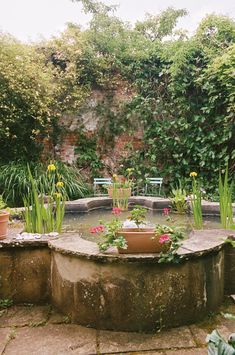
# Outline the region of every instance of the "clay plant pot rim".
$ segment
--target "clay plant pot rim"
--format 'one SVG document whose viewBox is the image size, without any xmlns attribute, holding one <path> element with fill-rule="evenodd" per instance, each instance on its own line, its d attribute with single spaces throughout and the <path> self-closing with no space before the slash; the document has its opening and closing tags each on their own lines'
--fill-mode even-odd
<svg viewBox="0 0 235 355">
<path fill-rule="evenodd" d="M 113 190 L 118 190 L 116 191 L 121 190 L 131 190 L 131 187 L 118 187 L 112 188 L 114 187 L 108 187 L 108 190 L 112 191 Z"/>
<path fill-rule="evenodd" d="M 153 228 L 123 228 L 118 231 L 119 233 L 123 232 L 127 233 L 125 232 L 132 232 L 139 233 L 137 232 L 141 233 L 145 232 L 154 233 L 155 231 L 155 229 Z"/>
<path fill-rule="evenodd" d="M 6 210 L 0 210 L 0 216 L 2 216 L 11 215 L 9 214 L 11 213 Z"/>
</svg>

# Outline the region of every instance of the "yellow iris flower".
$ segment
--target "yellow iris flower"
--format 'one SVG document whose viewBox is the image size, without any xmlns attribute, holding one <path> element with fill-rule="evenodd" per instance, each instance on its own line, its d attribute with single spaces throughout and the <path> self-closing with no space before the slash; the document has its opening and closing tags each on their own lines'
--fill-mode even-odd
<svg viewBox="0 0 235 355">
<path fill-rule="evenodd" d="M 190 177 L 197 177 L 197 173 L 195 172 L 191 172 L 190 175 Z"/>
<path fill-rule="evenodd" d="M 47 168 L 47 169 L 49 172 L 54 171 L 56 170 L 56 166 L 53 164 L 49 164 Z"/>
<path fill-rule="evenodd" d="M 64 185 L 65 184 L 61 181 L 58 181 L 56 184 L 57 187 L 63 187 Z"/>
</svg>

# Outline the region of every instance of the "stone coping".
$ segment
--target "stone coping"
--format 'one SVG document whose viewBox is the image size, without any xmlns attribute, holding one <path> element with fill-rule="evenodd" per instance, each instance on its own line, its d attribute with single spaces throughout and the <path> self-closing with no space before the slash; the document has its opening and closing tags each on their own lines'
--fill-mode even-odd
<svg viewBox="0 0 235 355">
<path fill-rule="evenodd" d="M 72 201 L 66 202 L 65 210 L 70 213 L 81 212 L 88 212 L 97 209 L 107 209 L 112 207 L 112 198 L 103 196 L 99 197 L 84 198 Z M 166 207 L 170 207 L 170 200 L 166 198 L 157 197 L 143 196 L 133 196 L 129 198 L 129 205 L 132 206 L 138 204 L 144 206 L 149 209 L 156 210 L 161 210 Z"/>
<path fill-rule="evenodd" d="M 97 260 L 104 262 L 126 261 L 143 262 L 154 262 L 159 259 L 159 254 L 119 254 L 116 248 L 111 248 L 102 254 L 99 250 L 98 245 L 94 242 L 89 241 L 82 238 L 79 233 L 64 233 L 57 237 L 43 237 L 40 239 L 26 239 L 20 240 L 16 239 L 16 236 L 21 230 L 14 228 L 10 230 L 6 239 L 0 240 L 0 250 L 12 248 L 47 247 L 60 253 L 68 255 L 73 255 L 81 258 Z M 195 230 L 190 233 L 189 238 L 183 241 L 177 253 L 184 259 L 198 257 L 214 251 L 219 250 L 223 247 L 225 240 L 229 237 L 235 240 L 235 230 L 211 229 L 209 230 Z"/>
<path fill-rule="evenodd" d="M 98 246 L 96 243 L 83 239 L 77 234 L 70 234 L 68 235 L 64 234 L 59 239 L 50 241 L 48 243 L 49 248 L 62 254 L 76 256 L 80 258 L 84 258 L 90 260 L 96 260 L 102 262 L 156 262 L 159 258 L 159 254 L 118 254 L 117 249 L 115 248 L 111 248 L 104 253 L 99 252 Z M 219 251 L 223 246 L 226 239 L 230 236 L 235 237 L 235 231 L 214 229 L 215 230 L 204 230 L 194 231 L 190 234 L 189 239 L 183 241 L 182 245 L 178 251 L 178 254 L 184 259 L 203 256 L 209 253 Z"/>
<path fill-rule="evenodd" d="M 3 249 L 15 248 L 38 247 L 48 247 L 48 241 L 53 239 L 53 240 L 58 238 L 60 237 L 42 237 L 39 239 L 31 238 L 33 239 L 16 239 L 17 234 L 21 233 L 23 229 L 19 228 L 9 228 L 7 238 L 0 240 L 0 250 Z"/>
<path fill-rule="evenodd" d="M 112 204 L 112 198 L 101 196 L 103 197 L 96 197 L 84 198 L 72 201 L 66 202 L 65 210 L 70 213 L 83 212 L 88 212 L 97 209 L 107 208 L 111 208 Z M 129 198 L 129 202 L 130 206 L 138 204 L 143 206 L 149 209 L 154 210 L 160 211 L 164 208 L 167 208 L 171 206 L 171 201 L 167 198 L 147 196 L 133 196 Z M 202 200 L 202 211 L 203 215 L 212 216 L 219 216 L 219 202 L 213 202 Z M 235 204 L 233 204 L 234 214 L 235 212 Z"/>
</svg>

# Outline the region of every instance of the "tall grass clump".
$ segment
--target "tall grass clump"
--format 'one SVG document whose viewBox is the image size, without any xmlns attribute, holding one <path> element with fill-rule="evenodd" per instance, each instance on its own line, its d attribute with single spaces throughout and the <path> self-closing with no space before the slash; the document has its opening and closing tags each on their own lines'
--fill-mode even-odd
<svg viewBox="0 0 235 355">
<path fill-rule="evenodd" d="M 24 212 L 25 224 L 25 231 L 33 233 L 47 233 L 55 231 L 57 232 L 61 232 L 64 215 L 65 207 L 65 196 L 64 183 L 62 180 L 62 176 L 57 174 L 56 170 L 56 166 L 53 164 L 49 164 L 47 171 L 47 177 L 51 187 L 49 193 L 45 194 L 45 191 L 42 184 L 39 189 L 37 183 L 33 177 L 31 173 L 29 166 L 28 168 L 28 172 L 30 189 L 29 193 L 25 196 L 23 198 L 25 210 Z"/>
<path fill-rule="evenodd" d="M 27 195 L 30 189 L 30 182 L 27 163 L 19 161 L 12 161 L 12 162 L 0 166 L 0 192 L 9 206 L 14 207 L 23 206 L 23 196 Z M 88 187 L 79 171 L 76 167 L 67 165 L 61 162 L 56 162 L 57 173 L 63 177 L 64 186 L 67 198 L 71 200 L 83 197 L 88 194 Z M 42 188 L 46 195 L 50 190 L 50 182 L 47 175 L 47 165 L 42 163 L 32 163 L 28 164 L 37 189 Z"/>
<path fill-rule="evenodd" d="M 228 170 L 228 166 L 227 166 L 225 171 L 224 178 L 222 178 L 221 172 L 219 175 L 219 196 L 220 214 L 220 218 L 221 224 L 223 228 L 228 229 L 232 227 L 233 225 L 233 212 L 232 201 L 233 181 L 231 184 L 229 183 Z"/>
<path fill-rule="evenodd" d="M 192 191 L 191 204 L 193 213 L 194 221 L 194 225 L 196 229 L 202 229 L 203 227 L 202 213 L 201 198 L 201 192 L 200 183 L 198 183 L 196 179 L 197 175 L 197 173 L 196 172 L 192 172 L 191 171 L 190 176 L 192 179 Z"/>
</svg>

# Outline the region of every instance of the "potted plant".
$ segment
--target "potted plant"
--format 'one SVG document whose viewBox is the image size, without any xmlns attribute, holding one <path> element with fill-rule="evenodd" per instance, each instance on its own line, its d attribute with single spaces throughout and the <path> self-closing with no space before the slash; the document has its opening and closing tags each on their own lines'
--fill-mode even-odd
<svg viewBox="0 0 235 355">
<path fill-rule="evenodd" d="M 130 168 L 129 168 L 125 171 L 127 172 L 127 176 L 119 176 L 116 174 L 113 175 L 112 180 L 112 185 L 108 187 L 108 194 L 113 200 L 113 207 L 117 207 L 122 209 L 123 210 L 127 210 L 128 208 L 128 199 L 131 195 L 131 189 L 133 182 L 131 178 L 134 169 Z"/>
<path fill-rule="evenodd" d="M 2 196 L 0 194 L 0 239 L 5 239 L 7 234 L 7 230 L 9 218 L 10 213 L 7 210 L 3 209 L 7 206 L 6 205 L 3 200 Z"/>
<path fill-rule="evenodd" d="M 155 228 L 145 227 L 146 212 L 147 212 L 146 208 L 136 205 L 134 209 L 130 213 L 129 220 L 134 222 L 137 228 L 123 228 L 118 231 L 117 235 L 125 238 L 127 245 L 128 246 L 124 249 L 120 247 L 118 249 L 119 253 L 159 253 L 163 251 L 168 251 L 171 242 L 170 235 L 173 231 L 170 227 L 162 226 L 161 230 L 157 224 Z"/>
<path fill-rule="evenodd" d="M 182 239 L 182 233 L 170 227 L 157 224 L 154 229 L 145 227 L 146 209 L 141 206 L 135 206 L 130 215 L 129 220 L 135 223 L 135 228 L 123 228 L 122 223 L 117 216 L 110 223 L 102 223 L 98 226 L 91 229 L 91 233 L 102 233 L 103 241 L 99 243 L 99 247 L 100 251 L 106 251 L 110 246 L 114 246 L 118 248 L 118 252 L 122 254 L 137 253 L 158 253 L 162 252 L 166 253 L 171 247 L 172 241 L 176 235 L 176 237 Z M 121 209 L 117 208 L 113 208 L 112 214 L 118 215 L 121 213 Z"/>
</svg>

